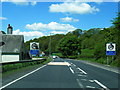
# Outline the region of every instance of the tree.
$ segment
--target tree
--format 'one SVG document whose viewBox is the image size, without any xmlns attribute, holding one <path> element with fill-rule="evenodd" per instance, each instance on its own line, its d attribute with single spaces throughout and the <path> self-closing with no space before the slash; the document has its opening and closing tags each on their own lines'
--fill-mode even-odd
<svg viewBox="0 0 120 90">
<path fill-rule="evenodd" d="M 117 41 L 116 39 L 117 43 L 117 53 L 119 57 L 120 55 L 120 12 L 118 12 L 118 14 L 117 18 L 114 18 L 114 20 L 112 22 L 115 28 L 114 29 L 114 33 L 115 33 L 114 37 L 117 37 Z"/>
<path fill-rule="evenodd" d="M 80 37 L 82 33 L 82 30 L 81 29 L 77 29 L 73 31 L 72 34 L 78 36 L 76 37 Z"/>
<path fill-rule="evenodd" d="M 62 54 L 63 55 L 67 57 L 69 56 L 78 55 L 78 53 L 82 52 L 81 51 L 81 47 L 80 42 L 79 42 L 77 37 L 74 35 L 70 36 L 67 36 L 65 37 L 59 42 L 58 49 Z"/>
</svg>

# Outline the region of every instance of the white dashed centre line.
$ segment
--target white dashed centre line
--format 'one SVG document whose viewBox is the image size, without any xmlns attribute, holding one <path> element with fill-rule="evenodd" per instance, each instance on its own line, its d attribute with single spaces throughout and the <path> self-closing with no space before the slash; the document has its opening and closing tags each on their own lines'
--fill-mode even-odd
<svg viewBox="0 0 120 90">
<path fill-rule="evenodd" d="M 70 70 L 74 75 L 74 72 L 70 66 Z"/>
<path fill-rule="evenodd" d="M 96 87 L 90 86 L 85 86 L 88 88 L 94 88 Z"/>
<path fill-rule="evenodd" d="M 93 81 L 95 82 L 103 88 L 107 90 L 111 90 L 109 89 L 101 83 L 99 81 L 95 80 Z"/>
<path fill-rule="evenodd" d="M 88 74 L 86 72 L 79 68 L 76 68 L 85 74 Z"/>
<path fill-rule="evenodd" d="M 81 87 L 79 88 L 84 88 L 84 87 L 78 78 L 77 80 L 76 78 L 78 85 Z"/>
</svg>

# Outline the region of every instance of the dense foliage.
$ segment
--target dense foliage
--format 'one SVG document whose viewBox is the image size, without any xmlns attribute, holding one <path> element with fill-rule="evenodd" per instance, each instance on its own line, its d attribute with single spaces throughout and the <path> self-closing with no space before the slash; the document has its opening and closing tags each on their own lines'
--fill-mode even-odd
<svg viewBox="0 0 120 90">
<path fill-rule="evenodd" d="M 68 35 L 66 36 L 62 39 L 60 41 L 58 45 L 58 49 L 62 54 L 62 55 L 67 57 L 71 56 L 75 56 L 79 54 L 81 51 L 81 46 L 79 42 L 78 37 L 74 35 Z"/>
</svg>

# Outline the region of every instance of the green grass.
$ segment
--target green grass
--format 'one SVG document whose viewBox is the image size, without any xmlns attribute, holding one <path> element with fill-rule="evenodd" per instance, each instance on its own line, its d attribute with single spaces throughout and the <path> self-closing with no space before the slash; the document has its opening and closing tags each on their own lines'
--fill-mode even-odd
<svg viewBox="0 0 120 90">
<path fill-rule="evenodd" d="M 61 57 L 63 56 L 62 53 L 52 53 L 52 55 L 55 55 Z"/>
<path fill-rule="evenodd" d="M 77 59 L 80 60 L 84 60 L 98 63 L 103 64 L 107 64 L 107 58 L 100 58 L 96 60 L 94 57 L 94 49 L 89 50 L 91 49 L 83 49 L 82 48 L 81 53 L 78 57 Z M 109 60 L 109 65 L 115 67 L 120 67 L 120 59 L 112 60 L 112 57 L 110 56 L 108 56 Z M 119 64 L 118 65 L 118 63 L 119 63 Z"/>
<path fill-rule="evenodd" d="M 78 57 L 79 58 L 93 58 L 94 56 L 94 50 L 92 49 L 83 49 L 82 48 L 81 53 Z"/>
</svg>

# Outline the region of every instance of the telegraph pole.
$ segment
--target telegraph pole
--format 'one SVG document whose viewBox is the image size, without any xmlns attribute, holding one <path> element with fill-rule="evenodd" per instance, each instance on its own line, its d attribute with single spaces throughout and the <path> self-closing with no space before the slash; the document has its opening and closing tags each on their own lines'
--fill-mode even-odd
<svg viewBox="0 0 120 90">
<path fill-rule="evenodd" d="M 50 32 L 50 37 L 49 48 L 49 57 L 51 54 L 51 34 Z"/>
</svg>

